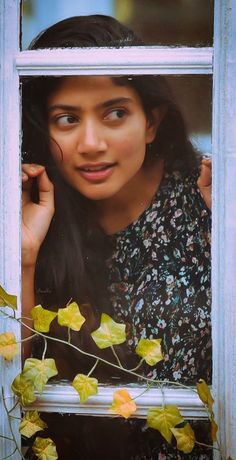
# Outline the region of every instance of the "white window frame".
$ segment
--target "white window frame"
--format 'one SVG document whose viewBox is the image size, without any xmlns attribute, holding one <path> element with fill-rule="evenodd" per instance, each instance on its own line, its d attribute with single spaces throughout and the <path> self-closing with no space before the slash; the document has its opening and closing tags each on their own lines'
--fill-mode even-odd
<svg viewBox="0 0 236 460">
<path fill-rule="evenodd" d="M 96 75 L 113 74 L 213 74 L 213 131 L 212 135 L 213 171 L 213 235 L 212 258 L 213 273 L 212 277 L 213 299 L 212 305 L 213 339 L 213 389 L 215 400 L 215 409 L 220 429 L 220 439 L 225 455 L 236 457 L 236 394 L 235 390 L 236 362 L 236 316 L 235 312 L 236 298 L 234 283 L 236 276 L 236 190 L 235 186 L 236 168 L 236 131 L 235 127 L 236 113 L 236 0 L 215 0 L 214 37 L 214 48 L 186 48 L 152 47 L 144 48 L 120 49 L 100 49 L 99 53 L 93 49 L 83 50 L 19 51 L 19 32 L 20 0 L 0 0 L 0 45 L 1 67 L 0 106 L 1 114 L 0 129 L 0 282 L 9 292 L 17 293 L 20 300 L 20 228 L 19 223 L 21 194 L 20 179 L 20 111 L 19 77 L 26 75 L 76 75 L 91 74 Z M 33 407 L 43 411 L 52 411 L 99 415 L 107 415 L 107 410 L 112 398 L 112 387 L 101 386 L 98 396 L 89 399 L 87 403 L 80 405 L 78 397 L 72 387 L 61 385 L 47 385 L 46 390 L 37 400 Z M 166 403 L 178 404 L 184 416 L 190 418 L 205 418 L 202 405 L 197 396 L 192 395 L 191 391 L 166 389 L 165 394 Z M 0 382 L 4 388 L 7 405 L 10 407 L 15 400 L 10 391 L 10 385 L 14 377 L 20 370 L 20 359 L 15 359 L 12 365 L 1 362 Z M 138 417 L 144 417 L 148 407 L 161 401 L 161 396 L 159 390 L 151 389 L 139 399 Z M 0 434 L 10 436 L 9 426 L 1 399 L 0 414 Z M 14 330 L 16 335 L 20 336 L 19 327 L 9 321 L 3 320 L 1 329 Z M 1 456 L 8 456 L 12 451 L 12 443 L 7 441 L 2 443 Z M 17 426 L 13 419 L 13 429 L 18 440 Z M 135 396 L 139 390 L 133 386 L 131 393 Z M 10 458 L 19 459 L 19 452 Z M 215 452 L 215 459 L 219 458 Z"/>
</svg>

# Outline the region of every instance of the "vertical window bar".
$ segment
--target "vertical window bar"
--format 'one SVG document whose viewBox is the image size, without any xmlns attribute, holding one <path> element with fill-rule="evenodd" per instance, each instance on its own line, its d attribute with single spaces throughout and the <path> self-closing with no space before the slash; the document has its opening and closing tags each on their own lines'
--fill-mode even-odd
<svg viewBox="0 0 236 460">
<path fill-rule="evenodd" d="M 0 284 L 4 286 L 7 291 L 19 295 L 20 291 L 20 256 L 19 233 L 20 192 L 19 181 L 19 154 L 20 150 L 19 133 L 20 122 L 19 111 L 19 81 L 17 73 L 14 67 L 14 57 L 19 50 L 19 26 L 20 6 L 18 0 L 1 0 L 0 5 L 0 52 L 1 56 L 0 83 L 0 168 Z M 5 403 L 9 409 L 15 404 L 10 391 L 11 383 L 20 370 L 20 358 L 16 357 L 13 362 L 6 364 L 1 357 L 1 363 L 0 382 L 5 394 Z M 0 400 L 0 434 L 12 438 L 8 420 L 2 399 L 2 390 Z M 20 330 L 13 321 L 3 319 L 1 313 L 1 331 L 13 331 L 19 340 Z M 1 458 L 5 457 L 13 452 L 15 447 L 14 442 L 1 438 Z M 12 427 L 19 444 L 20 440 L 18 430 L 18 420 L 11 419 Z M 11 458 L 15 460 L 20 458 L 18 451 Z M 19 415 L 19 411 L 14 411 L 13 415 Z"/>
<path fill-rule="evenodd" d="M 236 293 L 235 289 L 236 271 L 236 191 L 235 183 L 236 173 L 236 94 L 235 90 L 236 80 L 236 4 L 235 0 L 215 0 L 215 23 L 213 85 L 213 158 L 214 177 L 213 188 L 213 252 L 212 256 L 213 274 L 212 284 L 213 292 L 212 318 L 213 328 L 213 384 L 215 393 L 217 418 L 219 422 L 221 443 L 226 456 L 236 457 L 236 395 L 235 388 L 236 366 L 236 342 L 235 338 L 236 322 L 235 308 L 236 304 Z"/>
</svg>

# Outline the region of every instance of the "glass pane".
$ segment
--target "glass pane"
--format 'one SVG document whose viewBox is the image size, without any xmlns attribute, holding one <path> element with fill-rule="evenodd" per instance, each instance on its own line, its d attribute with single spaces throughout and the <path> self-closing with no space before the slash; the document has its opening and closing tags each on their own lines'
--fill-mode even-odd
<svg viewBox="0 0 236 460">
<path fill-rule="evenodd" d="M 65 460 L 77 459 L 90 460 L 98 460 L 102 459 L 107 460 L 134 460 L 132 459 L 158 460 L 162 459 L 169 460 L 186 460 L 186 458 L 193 460 L 213 460 L 212 449 L 204 446 L 212 444 L 210 433 L 210 423 L 203 421 L 190 421 L 191 425 L 196 437 L 196 441 L 203 443 L 203 447 L 196 445 L 192 451 L 188 456 L 176 448 L 174 438 L 171 444 L 167 443 L 157 430 L 147 427 L 146 420 L 115 418 L 108 418 L 80 416 L 76 415 L 49 414 L 43 413 L 41 418 L 49 425 L 44 435 L 53 439 L 56 444 L 59 458 Z M 29 449 L 26 459 L 32 459 Z M 29 446 L 30 440 L 25 441 Z"/>
<path fill-rule="evenodd" d="M 143 39 L 146 44 L 153 45 L 209 46 L 212 46 L 213 36 L 213 9 L 214 4 L 213 0 L 144 0 L 101 0 L 94 1 L 72 0 L 68 1 L 60 0 L 24 0 L 23 3 L 22 26 L 22 45 L 23 49 L 27 48 L 31 40 L 42 30 L 56 22 L 68 17 L 77 15 L 102 14 L 113 16 L 123 23 L 130 27 Z"/>
<path fill-rule="evenodd" d="M 200 378 L 211 381 L 210 292 L 210 212 L 197 187 L 200 159 L 196 150 L 189 142 L 181 111 L 186 119 L 187 128 L 199 151 L 210 153 L 211 109 L 211 78 L 207 76 L 138 76 L 125 77 L 88 76 L 72 77 L 30 77 L 22 80 L 23 100 L 23 138 L 24 198 L 26 222 L 23 256 L 23 273 L 26 277 L 25 308 L 29 307 L 29 285 L 34 286 L 26 268 L 33 253 L 33 266 L 37 260 L 35 282 L 35 302 L 50 310 L 66 307 L 70 299 L 77 302 L 86 321 L 79 332 L 77 307 L 71 305 L 71 324 L 62 319 L 52 321 L 51 334 L 103 359 L 93 370 L 96 359 L 50 339 L 46 356 L 55 358 L 59 369 L 58 378 L 73 380 L 77 373 L 90 374 L 101 382 L 142 382 L 143 377 L 193 384 Z M 103 330 L 107 331 L 100 350 L 90 332 L 99 329 L 102 312 L 121 324 L 117 337 L 104 316 Z M 28 163 L 44 165 L 54 187 L 55 197 L 43 169 L 30 171 Z M 141 339 L 158 341 L 143 343 L 154 348 L 146 358 L 144 350 L 135 348 Z M 34 341 L 33 355 L 41 359 L 44 346 L 40 339 Z M 56 213 L 52 216 L 51 206 L 55 198 Z M 108 334 L 114 338 L 106 343 Z M 208 177 L 209 169 L 205 164 L 205 172 Z M 103 361 L 113 362 L 111 367 Z M 133 371 L 126 373 L 122 367 Z"/>
</svg>

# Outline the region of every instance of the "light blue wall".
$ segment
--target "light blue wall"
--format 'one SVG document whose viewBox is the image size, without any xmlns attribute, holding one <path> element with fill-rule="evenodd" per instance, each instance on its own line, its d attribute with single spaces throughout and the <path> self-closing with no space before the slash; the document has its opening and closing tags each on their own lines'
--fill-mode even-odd
<svg viewBox="0 0 236 460">
<path fill-rule="evenodd" d="M 104 14 L 112 16 L 114 15 L 114 0 L 36 0 L 32 0 L 33 8 L 33 13 L 32 17 L 23 17 L 22 22 L 22 48 L 25 50 L 33 38 L 42 30 L 56 22 L 68 17 L 78 15 L 97 14 Z"/>
</svg>

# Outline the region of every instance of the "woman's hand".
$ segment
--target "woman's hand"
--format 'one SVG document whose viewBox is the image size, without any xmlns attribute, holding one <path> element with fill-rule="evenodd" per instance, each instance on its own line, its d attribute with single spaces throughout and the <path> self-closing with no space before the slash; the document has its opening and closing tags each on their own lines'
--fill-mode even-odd
<svg viewBox="0 0 236 460">
<path fill-rule="evenodd" d="M 198 179 L 197 184 L 204 200 L 208 208 L 211 209 L 211 200 L 212 180 L 212 166 L 211 159 L 209 159 L 203 158 L 202 161 L 201 166 L 201 170 L 200 175 Z"/>
<path fill-rule="evenodd" d="M 54 212 L 54 190 L 53 185 L 49 179 L 45 170 L 44 166 L 33 164 L 23 164 L 22 167 L 22 267 L 33 267 L 36 263 L 37 258 L 40 247 L 48 231 Z M 32 184 L 35 177 L 37 181 L 39 194 L 39 202 L 37 203 L 32 202 L 30 195 Z"/>
</svg>

